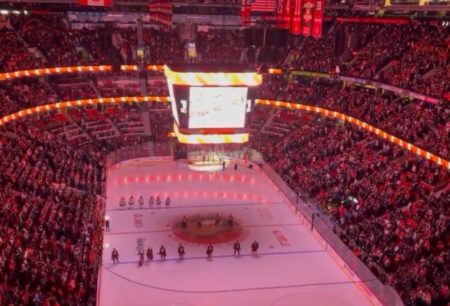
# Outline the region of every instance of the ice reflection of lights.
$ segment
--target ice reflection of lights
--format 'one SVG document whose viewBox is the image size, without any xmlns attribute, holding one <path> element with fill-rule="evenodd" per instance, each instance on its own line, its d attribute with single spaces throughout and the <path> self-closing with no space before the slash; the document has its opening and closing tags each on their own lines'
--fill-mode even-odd
<svg viewBox="0 0 450 306">
<path fill-rule="evenodd" d="M 123 177 L 114 179 L 114 183 L 117 185 L 133 183 L 153 183 L 151 182 L 167 183 L 187 181 L 194 182 L 201 182 L 205 181 L 214 182 L 214 181 L 228 183 L 237 183 L 256 184 L 255 178 L 251 175 L 241 174 L 234 175 L 226 174 L 211 174 L 207 175 L 201 174 L 180 174 L 176 175 L 172 174 L 163 174 L 156 174 L 145 176 Z"/>
</svg>

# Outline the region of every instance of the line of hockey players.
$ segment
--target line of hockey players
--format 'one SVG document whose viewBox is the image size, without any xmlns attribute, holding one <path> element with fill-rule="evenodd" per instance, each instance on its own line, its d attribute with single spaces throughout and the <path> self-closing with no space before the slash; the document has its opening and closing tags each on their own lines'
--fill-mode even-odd
<svg viewBox="0 0 450 306">
<path fill-rule="evenodd" d="M 143 249 L 139 250 L 138 255 L 139 260 L 138 263 L 141 267 L 145 261 L 145 256 L 147 262 L 153 261 L 154 257 L 153 247 L 148 247 L 145 253 Z M 158 253 L 161 261 L 166 261 L 167 251 L 164 245 L 161 245 Z M 183 260 L 186 253 L 184 246 L 180 243 L 177 249 L 178 255 L 180 260 Z M 206 250 L 207 259 L 212 261 L 212 257 L 214 250 L 213 244 L 208 244 Z M 240 256 L 241 246 L 240 242 L 236 241 L 233 246 L 234 256 Z M 255 240 L 251 246 L 251 254 L 256 256 L 259 247 L 259 243 Z M 119 263 L 119 252 L 114 248 L 112 252 L 112 260 L 114 264 Z"/>
<path fill-rule="evenodd" d="M 152 194 L 148 200 L 148 204 L 151 209 L 156 203 L 156 207 L 161 207 L 162 203 L 161 197 L 159 195 L 155 198 Z M 133 208 L 135 204 L 135 199 L 132 194 L 128 200 L 128 206 L 129 208 Z M 138 200 L 139 209 L 140 208 L 144 208 L 145 202 L 144 197 L 141 195 Z M 120 198 L 119 205 L 122 209 L 123 208 L 127 206 L 127 202 L 123 196 Z M 169 196 L 165 199 L 165 207 L 167 208 L 171 205 L 171 200 Z"/>
</svg>

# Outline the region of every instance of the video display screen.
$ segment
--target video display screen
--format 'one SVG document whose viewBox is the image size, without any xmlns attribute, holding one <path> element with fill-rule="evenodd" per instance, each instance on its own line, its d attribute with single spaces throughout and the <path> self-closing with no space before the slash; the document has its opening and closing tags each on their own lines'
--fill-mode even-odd
<svg viewBox="0 0 450 306">
<path fill-rule="evenodd" d="M 244 128 L 245 124 L 247 105 L 247 101 L 248 87 L 191 87 L 189 95 L 189 128 Z"/>
</svg>

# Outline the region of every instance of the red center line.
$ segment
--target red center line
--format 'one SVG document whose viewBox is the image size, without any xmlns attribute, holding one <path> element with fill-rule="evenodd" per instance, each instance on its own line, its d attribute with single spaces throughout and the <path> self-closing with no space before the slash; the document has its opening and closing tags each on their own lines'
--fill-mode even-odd
<svg viewBox="0 0 450 306">
<path fill-rule="evenodd" d="M 105 233 L 105 236 L 122 235 L 132 234 L 163 233 L 168 232 L 172 232 L 172 229 L 161 229 L 163 230 L 158 230 L 138 231 L 118 232 L 113 232 Z M 302 226 L 301 224 L 297 223 L 288 223 L 284 224 L 259 224 L 255 225 L 241 226 L 244 228 L 254 228 L 273 227 L 279 227 L 298 226 Z"/>
</svg>

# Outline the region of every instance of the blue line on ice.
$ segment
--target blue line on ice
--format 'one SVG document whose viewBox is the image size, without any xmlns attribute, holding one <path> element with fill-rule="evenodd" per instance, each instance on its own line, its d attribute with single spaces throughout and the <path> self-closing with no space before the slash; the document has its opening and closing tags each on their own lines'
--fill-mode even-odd
<svg viewBox="0 0 450 306">
<path fill-rule="evenodd" d="M 167 209 L 177 209 L 196 208 L 220 207 L 248 206 L 261 205 L 281 205 L 285 203 L 281 202 L 269 202 L 265 203 L 260 202 L 256 202 L 252 203 L 229 203 L 209 205 L 192 205 L 174 206 L 172 205 L 168 208 L 166 208 L 163 202 L 159 208 L 155 204 L 151 208 L 144 204 L 144 208 L 139 208 L 139 204 L 135 204 L 133 208 L 129 208 L 128 205 L 123 208 L 106 209 L 106 212 L 119 211 L 128 211 L 151 210 L 155 210 L 155 211 Z"/>
</svg>

